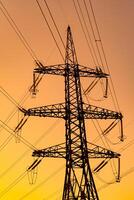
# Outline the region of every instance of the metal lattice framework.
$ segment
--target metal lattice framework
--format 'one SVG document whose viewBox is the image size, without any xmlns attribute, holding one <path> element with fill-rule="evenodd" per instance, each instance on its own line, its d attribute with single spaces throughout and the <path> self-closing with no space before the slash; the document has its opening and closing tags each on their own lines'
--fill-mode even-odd
<svg viewBox="0 0 134 200">
<path fill-rule="evenodd" d="M 56 104 L 28 109 L 29 110 L 22 109 L 25 115 L 29 116 L 52 117 L 57 118 L 61 118 L 65 120 L 65 142 L 61 144 L 56 145 L 40 150 L 36 150 L 32 153 L 34 157 L 43 157 L 64 158 L 66 161 L 66 166 L 64 186 L 63 195 L 62 200 L 99 200 L 90 165 L 89 160 L 91 158 L 105 158 L 103 159 L 119 158 L 120 154 L 88 142 L 86 136 L 85 119 L 113 119 L 122 121 L 122 115 L 121 113 L 83 103 L 82 96 L 81 88 L 80 77 L 99 78 L 107 79 L 108 75 L 102 71 L 100 67 L 96 67 L 96 69 L 89 68 L 79 65 L 77 59 L 74 44 L 70 27 L 68 27 L 67 32 L 66 54 L 65 59 L 65 64 L 61 64 L 48 66 L 41 65 L 43 63 L 37 62 L 37 66 L 34 70 L 34 76 L 37 74 L 42 74 L 59 75 L 65 77 L 65 103 Z"/>
</svg>

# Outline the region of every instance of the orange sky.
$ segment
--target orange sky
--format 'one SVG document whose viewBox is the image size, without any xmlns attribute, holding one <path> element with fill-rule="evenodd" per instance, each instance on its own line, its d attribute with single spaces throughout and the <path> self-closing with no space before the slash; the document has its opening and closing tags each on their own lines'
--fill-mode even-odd
<svg viewBox="0 0 134 200">
<path fill-rule="evenodd" d="M 134 21 L 133 23 L 134 14 L 133 10 L 134 6 L 134 1 L 130 0 L 92 0 L 93 6 L 101 35 L 102 40 L 114 84 L 120 107 L 120 109 L 124 116 L 124 132 L 126 139 L 123 144 L 113 145 L 109 144 L 113 150 L 117 151 L 134 139 L 133 131 L 134 123 L 133 113 L 134 109 L 133 103 L 134 101 L 133 84 L 134 68 L 134 61 L 133 57 L 134 47 L 133 39 L 134 33 Z M 17 160 L 29 149 L 22 143 L 16 144 L 14 139 L 2 150 L 0 150 L 0 184 L 0 199 L 12 200 L 11 199 L 19 200 L 23 199 L 30 200 L 36 199 L 41 200 L 50 199 L 54 200 L 61 199 L 64 180 L 64 160 L 52 159 L 44 159 L 38 169 L 38 178 L 35 185 L 29 185 L 27 176 L 14 187 L 2 196 L 4 190 L 15 180 L 20 176 L 33 161 L 32 155 L 32 150 L 28 150 L 20 161 Z M 35 65 L 33 60 L 26 50 L 16 34 L 12 29 L 0 10 L 0 84 L 18 103 L 28 90 L 32 83 L 32 73 Z M 44 64 L 49 65 L 63 62 L 47 26 L 44 21 L 35 1 L 30 0 L 25 2 L 21 0 L 3 0 L 4 4 L 29 43 L 36 53 L 38 57 Z M 71 26 L 79 63 L 86 66 L 94 67 L 89 51 L 88 47 L 86 42 L 74 8 L 72 0 L 49 0 L 48 3 L 64 41 L 66 41 L 66 29 L 68 24 Z M 36 118 L 31 117 L 23 128 L 22 134 L 30 143 L 35 144 L 39 137 L 44 134 L 42 140 L 36 144 L 36 148 L 44 148 L 64 141 L 64 121 L 52 119 Z M 23 105 L 26 108 L 57 103 L 64 102 L 64 79 L 60 77 L 45 76 L 39 86 L 39 91 L 36 98 L 29 97 Z M 134 172 L 121 179 L 121 183 L 116 183 L 105 188 L 99 191 L 100 200 L 119 200 L 134 199 L 134 192 L 133 188 Z M 132 145 L 122 153 L 121 166 L 121 175 L 134 166 L 134 161 L 133 154 L 134 146 Z M 5 121 L 15 107 L 1 92 L 0 95 L 0 120 Z M 110 166 L 106 166 L 98 176 L 104 178 L 103 182 L 99 180 L 96 175 L 95 178 L 97 188 L 98 188 L 114 179 Z M 52 23 L 47 10 L 42 1 L 40 0 L 42 4 L 47 18 L 62 51 L 65 54 L 64 50 Z M 88 121 L 87 126 L 88 141 L 92 141 L 96 134 L 92 128 L 92 124 Z M 118 141 L 119 131 L 116 127 L 109 137 L 112 142 Z M 94 105 L 99 104 L 100 106 L 114 109 L 110 102 L 101 102 L 91 101 Z M 3 129 L 0 133 L 0 149 L 2 143 L 10 134 Z M 15 128 L 18 122 L 17 113 L 8 124 L 11 128 Z M 91 97 L 97 99 L 101 98 L 94 92 Z M 81 0 L 80 2 L 85 16 L 85 10 Z M 84 86 L 88 86 L 88 80 L 85 81 Z M 34 192 L 29 192 L 36 188 Z M 56 173 L 59 168 L 60 170 Z"/>
</svg>

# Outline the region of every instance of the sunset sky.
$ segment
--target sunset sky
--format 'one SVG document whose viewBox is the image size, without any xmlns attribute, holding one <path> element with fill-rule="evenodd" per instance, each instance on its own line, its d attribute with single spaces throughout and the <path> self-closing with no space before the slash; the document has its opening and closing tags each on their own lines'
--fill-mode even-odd
<svg viewBox="0 0 134 200">
<path fill-rule="evenodd" d="M 38 87 L 37 97 L 33 98 L 29 91 L 30 86 L 32 85 L 33 73 L 35 62 L 16 33 L 11 26 L 3 14 L 3 4 L 39 60 L 45 65 L 51 65 L 64 63 L 48 27 L 40 11 L 36 0 L 4 0 L 0 2 L 0 92 L 0 127 L 2 124 L 1 120 L 6 123 L 12 130 L 16 127 L 19 121 L 23 117 L 22 113 L 18 112 L 15 105 L 11 100 L 11 96 L 16 102 L 20 103 L 28 92 L 25 101 L 21 104 L 25 109 L 64 102 L 64 81 L 63 77 L 44 76 Z M 115 180 L 110 164 L 103 168 L 99 174 L 94 177 L 100 200 L 134 200 L 134 191 L 133 187 L 134 179 L 134 135 L 133 131 L 134 127 L 134 119 L 133 115 L 134 111 L 134 22 L 134 0 L 92 0 L 92 4 L 97 22 L 110 72 L 120 109 L 124 117 L 123 123 L 125 139 L 123 143 L 119 143 L 119 126 L 115 127 L 108 136 L 109 146 L 113 151 L 119 152 L 123 148 L 121 159 L 121 182 L 112 184 Z M 38 167 L 38 174 L 36 182 L 34 185 L 29 184 L 27 175 L 22 178 L 23 174 L 33 161 L 32 150 L 22 143 L 16 143 L 14 136 L 9 143 L 2 144 L 11 135 L 2 126 L 0 129 L 0 199 L 13 200 L 37 200 L 58 200 L 62 199 L 62 195 L 65 171 L 65 160 L 59 159 L 44 158 Z M 78 59 L 78 62 L 82 65 L 92 68 L 96 67 L 92 59 L 74 4 L 76 5 L 82 21 L 81 14 L 79 8 L 80 5 L 93 45 L 95 43 L 89 23 L 84 3 L 85 1 L 93 24 L 94 22 L 92 14 L 88 0 L 47 0 L 47 2 L 65 44 L 68 24 L 70 25 L 72 32 Z M 22 129 L 21 135 L 33 145 L 40 149 L 64 142 L 65 142 L 65 133 L 64 120 L 46 118 L 30 117 Z M 108 93 L 108 99 L 104 98 L 100 82 L 92 93 L 88 97 L 91 104 L 114 110 L 116 109 L 112 101 L 110 90 Z M 39 0 L 40 4 L 51 29 L 64 57 L 65 50 L 53 24 L 44 0 Z M 86 124 L 88 141 L 91 142 L 98 136 L 90 119 Z M 91 80 L 82 80 L 83 88 L 86 89 Z M 6 121 L 13 112 L 16 112 L 9 122 Z M 117 160 L 111 165 L 117 169 Z M 91 161 L 92 168 L 97 162 Z M 103 143 L 99 140 L 97 144 L 103 146 Z M 94 23 L 93 27 L 97 38 L 97 34 Z M 5 96 L 5 90 L 10 96 Z M 104 127 L 104 122 L 99 123 Z M 104 65 L 107 73 L 108 73 L 107 67 Z"/>
</svg>

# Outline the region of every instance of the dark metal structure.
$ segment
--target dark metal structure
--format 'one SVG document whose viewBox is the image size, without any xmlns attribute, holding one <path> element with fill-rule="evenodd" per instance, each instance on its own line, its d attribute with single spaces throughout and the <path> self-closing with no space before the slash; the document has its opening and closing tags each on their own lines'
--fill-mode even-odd
<svg viewBox="0 0 134 200">
<path fill-rule="evenodd" d="M 99 78 L 107 79 L 108 75 L 102 71 L 100 67 L 96 67 L 96 69 L 87 68 L 78 64 L 75 48 L 70 27 L 68 27 L 67 32 L 67 40 L 66 47 L 65 64 L 54 65 L 50 66 L 45 66 L 41 63 L 37 61 L 37 66 L 34 70 L 34 78 L 38 74 L 60 75 L 65 77 L 65 103 L 63 103 L 28 109 L 28 110 L 23 109 L 24 114 L 28 116 L 52 117 L 57 118 L 61 118 L 65 120 L 65 142 L 61 144 L 56 145 L 40 150 L 36 150 L 32 153 L 34 157 L 45 157 L 64 158 L 66 161 L 66 166 L 64 186 L 63 195 L 62 200 L 99 200 L 91 169 L 89 160 L 93 158 L 105 158 L 103 159 L 119 158 L 120 154 L 88 142 L 86 136 L 85 119 L 111 119 L 118 120 L 122 122 L 122 115 L 121 113 L 83 103 L 81 87 L 80 77 Z M 95 169 L 96 171 L 105 165 L 105 161 L 104 161 Z M 36 86 L 36 82 L 34 82 L 34 90 Z M 121 139 L 123 136 L 121 133 Z"/>
</svg>

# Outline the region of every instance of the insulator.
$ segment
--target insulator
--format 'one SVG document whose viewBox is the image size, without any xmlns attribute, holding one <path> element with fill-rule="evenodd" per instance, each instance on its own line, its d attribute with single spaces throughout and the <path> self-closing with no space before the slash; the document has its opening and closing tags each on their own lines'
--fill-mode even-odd
<svg viewBox="0 0 134 200">
<path fill-rule="evenodd" d="M 107 98 L 108 96 L 108 78 L 106 76 L 106 85 L 104 97 Z"/>
<path fill-rule="evenodd" d="M 20 143 L 21 131 L 17 132 L 16 133 L 15 138 L 15 142 L 18 143 Z"/>
<path fill-rule="evenodd" d="M 103 135 L 105 135 L 109 132 L 115 127 L 118 122 L 119 121 L 114 120 L 116 121 L 114 121 L 104 130 Z M 116 122 L 116 123 L 115 124 L 115 122 Z"/>
<path fill-rule="evenodd" d="M 35 87 L 36 83 L 35 73 L 33 71 L 33 82 L 32 95 L 35 96 L 36 94 L 36 85 Z"/>
<path fill-rule="evenodd" d="M 23 117 L 20 122 L 19 122 L 17 126 L 14 130 L 15 133 L 16 131 L 22 122 L 24 118 L 25 117 Z"/>
<path fill-rule="evenodd" d="M 94 170 L 94 173 L 105 161 L 104 159 Z"/>
<path fill-rule="evenodd" d="M 116 182 L 120 182 L 120 158 L 118 158 L 118 174 L 116 178 Z"/>
<path fill-rule="evenodd" d="M 26 118 L 20 127 L 19 127 L 17 131 L 18 131 L 23 127 L 26 122 L 27 122 L 28 118 L 27 119 Z"/>
<path fill-rule="evenodd" d="M 99 172 L 108 162 L 107 160 L 101 167 L 96 170 L 96 172 Z"/>
<path fill-rule="evenodd" d="M 122 141 L 123 143 L 124 139 L 123 130 L 123 126 L 122 119 L 120 121 L 121 132 L 120 141 Z"/>
<path fill-rule="evenodd" d="M 99 80 L 98 78 L 97 80 L 95 79 L 88 87 L 84 93 L 84 95 L 88 94 L 95 86 L 98 82 Z"/>
<path fill-rule="evenodd" d="M 32 164 L 32 165 L 28 167 L 27 171 L 29 171 L 38 160 L 37 158 Z"/>
<path fill-rule="evenodd" d="M 94 172 L 97 172 L 101 170 L 108 162 L 109 161 L 103 160 L 94 170 Z"/>
<path fill-rule="evenodd" d="M 35 169 L 31 171 L 27 171 L 28 176 L 29 184 L 35 184 L 37 178 L 37 174 L 38 172 L 36 167 Z"/>
<path fill-rule="evenodd" d="M 36 168 L 42 160 L 42 159 L 38 161 L 31 169 L 32 170 Z"/>
</svg>

